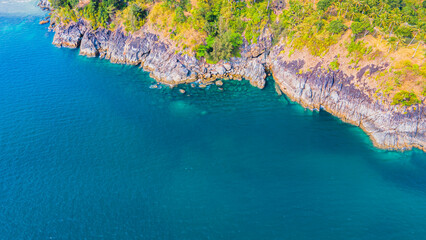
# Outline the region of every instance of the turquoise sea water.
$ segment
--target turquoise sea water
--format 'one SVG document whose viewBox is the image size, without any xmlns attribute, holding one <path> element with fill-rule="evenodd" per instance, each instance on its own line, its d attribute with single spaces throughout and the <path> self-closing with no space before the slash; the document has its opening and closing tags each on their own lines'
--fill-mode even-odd
<svg viewBox="0 0 426 240">
<path fill-rule="evenodd" d="M 417 150 L 401 153 L 375 149 L 368 138 L 359 128 L 346 124 L 324 112 L 311 112 L 275 93 L 271 80 L 264 91 L 253 88 L 246 82 L 225 82 L 224 92 L 213 86 L 208 89 L 188 89 L 183 96 L 176 88 L 149 89 L 153 81 L 147 74 L 135 67 L 111 64 L 107 61 L 79 56 L 77 50 L 59 49 L 50 44 L 54 35 L 46 31 L 47 26 L 38 25 L 39 17 L 9 17 L 0 17 L 0 239 L 283 239 L 426 239 L 426 154 Z"/>
</svg>

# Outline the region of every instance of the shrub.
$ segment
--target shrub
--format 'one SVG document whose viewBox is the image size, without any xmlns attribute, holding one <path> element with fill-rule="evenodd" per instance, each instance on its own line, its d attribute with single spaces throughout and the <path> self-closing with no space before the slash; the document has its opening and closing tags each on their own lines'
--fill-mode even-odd
<svg viewBox="0 0 426 240">
<path fill-rule="evenodd" d="M 426 78 L 426 64 L 418 65 L 409 60 L 404 60 L 395 64 L 395 68 L 400 69 L 401 69 L 405 72 L 409 71 L 413 74 L 417 76 L 421 76 L 425 78 Z"/>
<path fill-rule="evenodd" d="M 68 1 L 66 0 L 50 0 L 50 2 L 53 8 L 57 9 L 61 7 L 66 7 L 64 6 L 68 5 Z"/>
<path fill-rule="evenodd" d="M 143 25 L 148 14 L 147 10 L 143 9 L 137 5 L 136 4 L 132 4 L 130 5 L 129 5 L 125 12 L 125 19 L 124 24 L 126 32 L 127 31 L 133 32 L 139 30 Z"/>
<path fill-rule="evenodd" d="M 372 50 L 372 46 L 366 47 L 366 43 L 364 41 L 358 40 L 360 41 L 352 41 L 346 44 L 346 48 L 347 48 L 349 55 L 347 56 L 353 56 L 359 61 L 362 57 L 363 56 L 368 55 Z"/>
<path fill-rule="evenodd" d="M 338 70 L 340 65 L 337 59 L 335 59 L 331 62 L 330 62 L 329 66 L 331 69 L 335 71 Z"/>
<path fill-rule="evenodd" d="M 315 22 L 315 25 L 317 29 L 317 32 L 321 31 L 321 29 L 322 29 L 324 25 L 324 21 L 323 20 L 319 20 Z"/>
<path fill-rule="evenodd" d="M 186 21 L 186 17 L 185 17 L 183 8 L 180 6 L 178 6 L 175 11 L 176 11 L 175 20 L 177 22 L 182 23 Z"/>
<path fill-rule="evenodd" d="M 404 106 L 410 106 L 414 104 L 417 104 L 421 102 L 413 92 L 403 91 L 401 91 L 396 94 L 395 94 L 393 98 L 392 105 L 398 105 L 400 104 Z"/>
<path fill-rule="evenodd" d="M 211 62 L 216 62 L 220 60 L 229 60 L 232 56 L 236 56 L 238 53 L 239 47 L 241 46 L 242 42 L 242 38 L 240 34 L 236 33 L 231 30 L 229 30 L 224 33 L 216 37 L 213 44 L 211 53 L 209 53 L 208 58 Z"/>
<path fill-rule="evenodd" d="M 342 22 L 341 20 L 335 20 L 330 22 L 327 28 L 328 31 L 334 34 L 337 34 L 342 32 L 346 30 L 347 28 Z"/>
<path fill-rule="evenodd" d="M 206 45 L 199 45 L 195 47 L 196 57 L 198 58 L 205 57 L 207 53 L 207 49 Z"/>
<path fill-rule="evenodd" d="M 319 1 L 318 1 L 317 5 L 317 9 L 322 10 L 320 11 L 324 11 L 326 10 L 330 7 L 333 2 L 333 0 L 321 0 Z"/>
<path fill-rule="evenodd" d="M 402 9 L 402 7 L 406 4 L 401 0 L 387 0 L 387 4 L 390 5 L 390 6 L 392 9 L 397 8 Z"/>
<path fill-rule="evenodd" d="M 395 34 L 396 34 L 401 37 L 412 38 L 412 29 L 410 27 L 401 25 L 402 26 L 400 26 L 395 30 Z"/>
<path fill-rule="evenodd" d="M 370 27 L 370 23 L 368 19 L 364 19 L 360 21 L 354 21 L 351 25 L 351 29 L 353 33 L 354 34 L 356 35 L 361 33 L 365 31 Z"/>
</svg>

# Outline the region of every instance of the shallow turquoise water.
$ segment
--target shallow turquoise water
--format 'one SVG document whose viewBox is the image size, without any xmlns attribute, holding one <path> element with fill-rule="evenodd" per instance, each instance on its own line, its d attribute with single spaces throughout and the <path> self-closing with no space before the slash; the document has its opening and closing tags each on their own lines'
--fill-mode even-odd
<svg viewBox="0 0 426 240">
<path fill-rule="evenodd" d="M 37 25 L 40 17 L 2 17 L 0 21 L 0 239 L 276 239 L 426 239 L 426 154 L 417 150 L 402 153 L 382 151 L 374 148 L 366 135 L 359 129 L 344 123 L 328 114 L 308 111 L 276 94 L 271 81 L 263 91 L 253 88 L 246 82 L 225 82 L 223 93 L 213 86 L 208 89 L 188 89 L 184 96 L 176 88 L 149 89 L 153 81 L 147 74 L 135 67 L 111 64 L 107 61 L 79 56 L 76 50 L 60 49 L 51 45 L 53 35 L 46 32 L 46 26 Z"/>
</svg>

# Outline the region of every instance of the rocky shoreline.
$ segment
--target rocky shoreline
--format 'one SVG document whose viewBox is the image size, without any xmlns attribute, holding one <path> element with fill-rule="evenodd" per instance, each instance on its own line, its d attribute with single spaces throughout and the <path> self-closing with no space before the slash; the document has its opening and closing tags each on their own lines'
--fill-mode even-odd
<svg viewBox="0 0 426 240">
<path fill-rule="evenodd" d="M 120 28 L 114 31 L 99 28 L 95 31 L 84 20 L 80 20 L 76 23 L 73 22 L 67 25 L 52 22 L 49 28 L 55 32 L 53 44 L 59 47 L 80 48 L 80 54 L 90 57 L 98 57 L 108 59 L 113 63 L 140 65 L 145 71 L 149 71 L 151 77 L 164 84 L 173 85 L 188 83 L 195 83 L 202 87 L 206 85 L 215 83 L 217 79 L 248 79 L 252 85 L 261 89 L 265 86 L 265 79 L 268 74 L 272 74 L 280 90 L 293 100 L 310 109 L 325 110 L 345 121 L 360 127 L 369 135 L 375 146 L 386 149 L 399 150 L 407 150 L 414 147 L 426 151 L 426 107 L 423 103 L 413 107 L 403 108 L 384 103 L 373 99 L 366 93 L 355 86 L 352 80 L 357 76 L 348 75 L 341 71 L 328 71 L 321 68 L 321 62 L 309 72 L 304 73 L 300 72 L 305 63 L 304 59 L 289 61 L 279 54 L 284 47 L 278 44 L 272 47 L 272 36 L 265 33 L 260 36 L 257 44 L 249 44 L 245 41 L 241 48 L 241 57 L 216 64 L 208 64 L 191 56 L 181 54 L 166 40 L 144 29 L 136 36 L 126 33 Z M 367 69 L 362 69 L 359 74 L 363 74 L 367 70 L 371 73 L 385 66 L 368 66 Z M 48 0 L 41 0 L 38 5 L 45 9 L 51 9 Z"/>
</svg>

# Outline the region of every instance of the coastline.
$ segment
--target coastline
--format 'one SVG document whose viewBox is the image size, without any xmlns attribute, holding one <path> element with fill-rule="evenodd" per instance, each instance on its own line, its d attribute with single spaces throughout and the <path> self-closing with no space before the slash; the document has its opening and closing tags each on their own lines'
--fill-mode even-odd
<svg viewBox="0 0 426 240">
<path fill-rule="evenodd" d="M 211 84 L 220 79 L 249 80 L 252 85 L 261 89 L 265 86 L 265 78 L 270 72 L 281 91 L 294 101 L 311 110 L 324 110 L 344 121 L 360 127 L 367 133 L 375 146 L 379 148 L 393 150 L 408 150 L 414 147 L 426 151 L 426 106 L 420 104 L 410 107 L 400 107 L 376 100 L 355 85 L 352 80 L 356 77 L 352 74 L 347 74 L 341 70 L 331 71 L 324 70 L 320 61 L 310 72 L 300 73 L 305 64 L 304 58 L 291 60 L 279 53 L 286 47 L 281 44 L 273 46 L 271 35 L 266 31 L 259 38 L 257 44 L 248 44 L 245 40 L 241 48 L 241 57 L 235 58 L 215 64 L 209 64 L 194 57 L 180 54 L 168 41 L 144 28 L 139 35 L 127 34 L 119 28 L 113 31 L 100 28 L 96 30 L 91 29 L 90 24 L 82 20 L 65 25 L 58 23 L 50 23 L 50 29 L 55 32 L 53 44 L 59 47 L 79 48 L 81 55 L 108 59 L 113 63 L 139 65 L 146 71 L 150 72 L 150 76 L 159 82 L 170 85 L 193 83 L 201 87 Z M 39 6 L 44 9 L 51 10 L 48 0 L 41 0 Z M 366 70 L 373 71 L 379 69 L 384 66 L 371 66 Z"/>
</svg>

